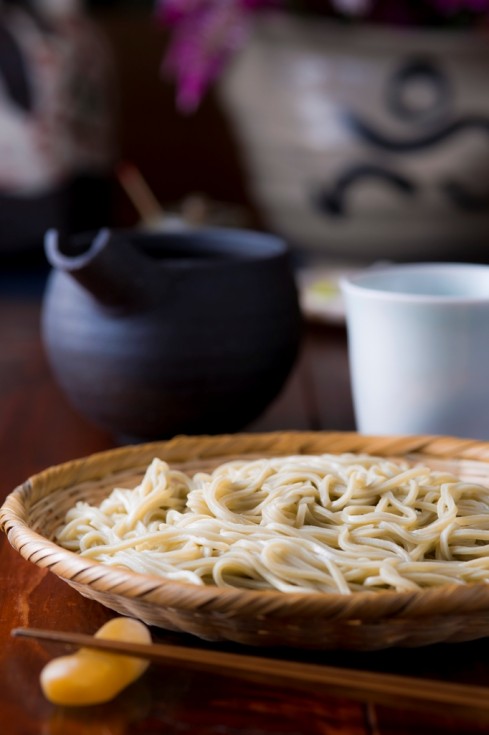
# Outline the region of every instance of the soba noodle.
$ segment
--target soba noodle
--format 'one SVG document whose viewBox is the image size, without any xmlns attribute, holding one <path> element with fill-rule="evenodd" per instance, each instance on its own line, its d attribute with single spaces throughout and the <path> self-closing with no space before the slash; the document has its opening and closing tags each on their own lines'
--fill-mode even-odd
<svg viewBox="0 0 489 735">
<path fill-rule="evenodd" d="M 489 489 L 480 485 L 461 481 L 449 473 L 377 457 L 349 454 L 304 455 L 228 462 L 209 473 L 200 472 L 191 477 L 155 458 L 138 486 L 132 489 L 117 488 L 97 506 L 80 501 L 68 513 L 56 539 L 62 546 L 103 563 L 184 582 L 253 589 L 273 589 L 285 592 L 330 592 L 348 594 L 363 590 L 386 590 L 407 591 L 441 584 L 489 581 Z"/>
</svg>

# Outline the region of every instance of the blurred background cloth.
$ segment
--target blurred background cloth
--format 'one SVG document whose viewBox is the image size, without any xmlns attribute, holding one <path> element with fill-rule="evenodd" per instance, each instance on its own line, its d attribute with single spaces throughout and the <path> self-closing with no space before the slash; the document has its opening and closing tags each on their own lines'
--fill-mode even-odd
<svg viewBox="0 0 489 735">
<path fill-rule="evenodd" d="M 115 89 L 112 53 L 104 36 L 78 0 L 49 0 L 11 1 L 0 4 L 0 252 L 27 252 L 37 248 L 46 229 L 53 226 L 74 230 L 105 224 L 108 216 L 109 199 L 108 184 L 116 155 L 116 138 L 114 133 Z"/>
</svg>

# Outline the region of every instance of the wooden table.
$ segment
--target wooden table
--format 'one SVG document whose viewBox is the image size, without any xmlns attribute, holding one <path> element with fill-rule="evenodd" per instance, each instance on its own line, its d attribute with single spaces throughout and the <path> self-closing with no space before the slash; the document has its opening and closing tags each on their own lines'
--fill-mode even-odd
<svg viewBox="0 0 489 735">
<path fill-rule="evenodd" d="M 114 614 L 97 603 L 84 598 L 53 575 L 23 560 L 0 535 L 0 732 L 5 735 L 114 735 L 131 734 L 276 735 L 448 735 L 489 732 L 489 721 L 476 713 L 462 716 L 449 710 L 402 710 L 394 702 L 381 706 L 333 697 L 326 691 L 301 692 L 276 688 L 152 665 L 145 676 L 110 704 L 82 709 L 56 707 L 47 702 L 40 691 L 38 677 L 43 664 L 61 652 L 59 646 L 10 637 L 11 628 L 21 626 L 44 627 L 92 633 Z M 54 382 L 44 356 L 39 333 L 39 317 L 45 271 L 42 267 L 0 273 L 0 499 L 28 476 L 54 464 L 114 446 L 112 438 L 73 412 Z M 299 361 L 279 399 L 247 430 L 300 429 L 352 429 L 353 419 L 347 364 L 345 329 L 323 325 L 309 325 Z M 314 654 L 287 652 L 293 658 L 338 665 L 489 685 L 489 642 L 484 640 L 472 643 L 370 653 L 325 652 Z M 186 636 L 155 629 L 154 636 L 158 641 L 205 647 L 211 645 Z M 224 650 L 240 650 L 239 646 L 219 645 Z"/>
</svg>

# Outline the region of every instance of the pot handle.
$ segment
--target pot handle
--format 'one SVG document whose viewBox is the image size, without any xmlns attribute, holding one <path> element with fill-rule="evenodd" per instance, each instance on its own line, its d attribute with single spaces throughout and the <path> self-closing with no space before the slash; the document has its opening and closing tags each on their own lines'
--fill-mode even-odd
<svg viewBox="0 0 489 735">
<path fill-rule="evenodd" d="M 103 306 L 131 309 L 145 305 L 152 300 L 154 290 L 151 265 L 146 257 L 127 240 L 119 235 L 114 235 L 109 229 L 105 228 L 99 231 L 92 240 L 86 236 L 65 240 L 61 239 L 57 230 L 51 229 L 45 234 L 44 247 L 47 260 L 53 268 L 64 272 L 71 277 L 98 302 Z"/>
</svg>

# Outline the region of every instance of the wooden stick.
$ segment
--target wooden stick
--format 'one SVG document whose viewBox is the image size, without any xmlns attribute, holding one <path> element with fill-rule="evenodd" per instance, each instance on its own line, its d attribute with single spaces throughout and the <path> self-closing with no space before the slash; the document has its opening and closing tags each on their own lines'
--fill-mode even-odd
<svg viewBox="0 0 489 735">
<path fill-rule="evenodd" d="M 117 175 L 120 182 L 139 214 L 144 223 L 149 224 L 162 219 L 164 214 L 163 209 L 137 167 L 129 163 L 122 163 L 117 170 Z"/>
<path fill-rule="evenodd" d="M 342 696 L 359 701 L 371 701 L 399 705 L 434 704 L 479 710 L 489 710 L 489 688 L 390 674 L 297 662 L 239 654 L 161 644 L 139 644 L 99 638 L 84 634 L 28 628 L 17 628 L 12 630 L 12 635 L 108 651 L 119 654 L 132 655 L 155 662 L 171 664 L 184 668 L 264 682 L 273 685 L 280 685 L 311 690 L 318 686 L 327 687 L 327 695 Z"/>
</svg>

